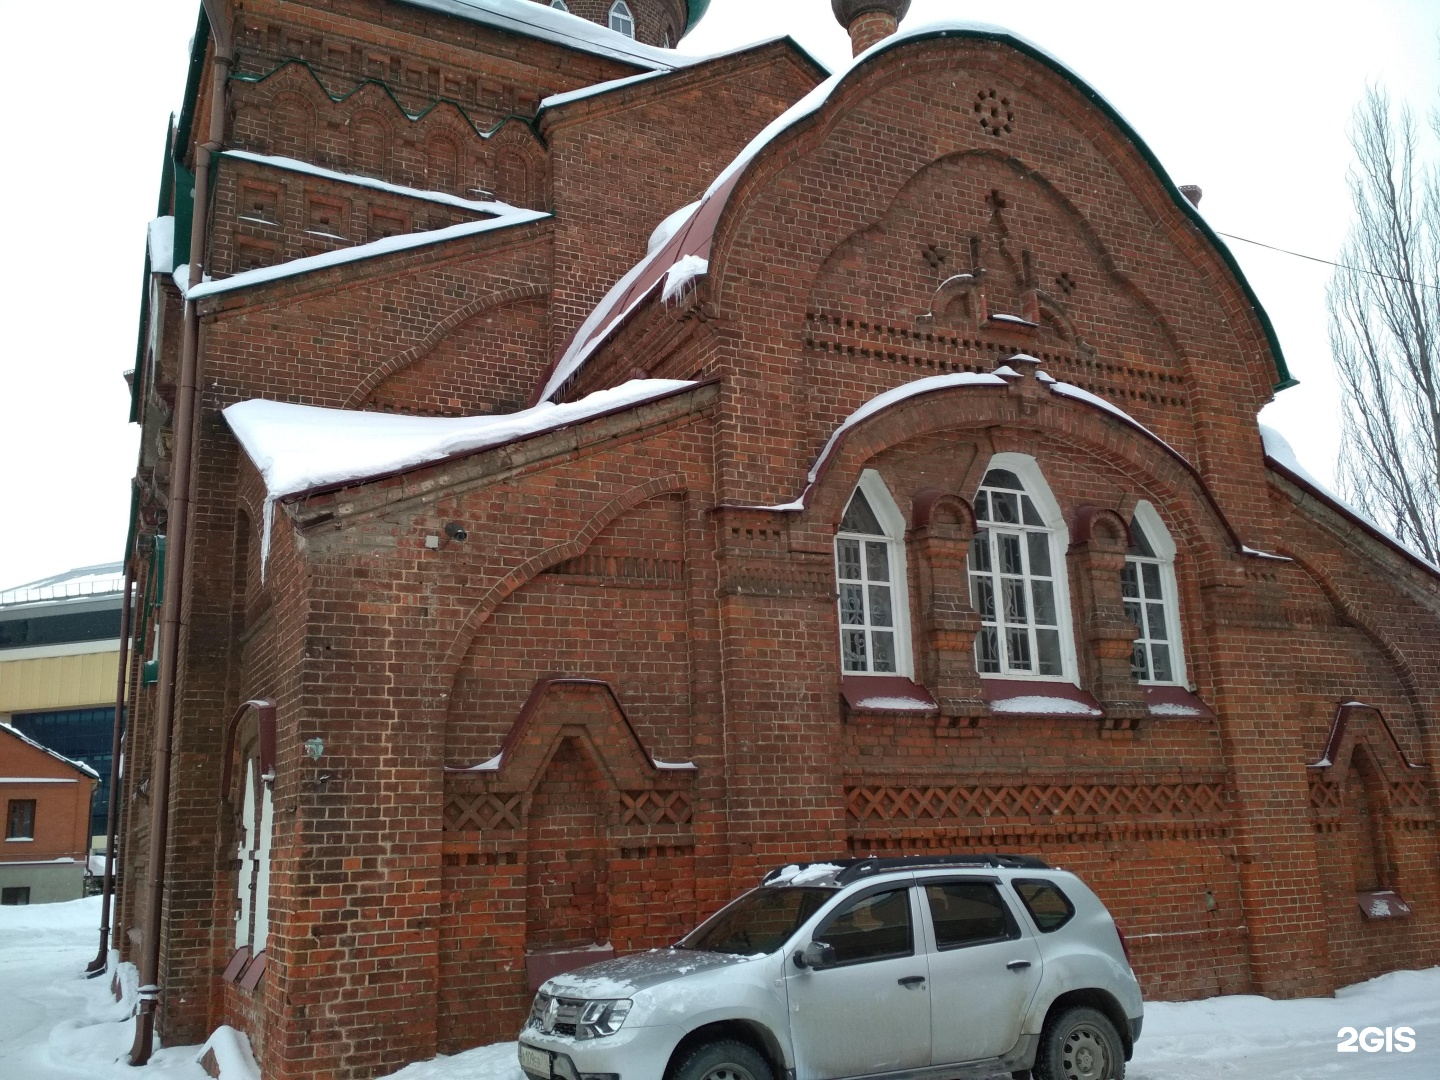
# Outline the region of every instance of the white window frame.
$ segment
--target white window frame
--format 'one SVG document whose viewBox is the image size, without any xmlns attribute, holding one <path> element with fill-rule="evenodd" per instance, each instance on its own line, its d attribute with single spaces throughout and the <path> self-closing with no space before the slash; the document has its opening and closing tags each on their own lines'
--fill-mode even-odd
<svg viewBox="0 0 1440 1080">
<path fill-rule="evenodd" d="M 837 637 L 842 674 L 847 677 L 914 677 L 909 604 L 908 575 L 905 552 L 906 521 L 882 477 L 874 469 L 863 470 L 859 481 L 845 501 L 842 511 L 848 508 L 855 491 L 863 492 L 883 531 L 889 562 L 896 670 L 892 672 L 850 671 L 844 668 L 843 636 Z M 833 566 L 836 578 L 836 604 L 837 624 L 840 620 L 839 595 L 839 540 L 844 539 L 874 542 L 877 538 L 873 535 L 845 532 L 837 528 L 832 549 Z M 873 656 L 867 638 L 867 665 Z M 845 624 L 840 623 L 839 634 L 845 633 Z"/>
<path fill-rule="evenodd" d="M 979 672 L 978 650 L 973 657 L 980 678 L 1024 680 L 1037 682 L 1079 684 L 1067 561 L 1068 529 L 1060 507 L 1044 477 L 1038 462 L 1031 456 L 1017 453 L 1004 452 L 993 455 L 982 471 L 975 491 L 984 486 L 984 478 L 991 470 L 1002 469 L 1014 473 L 1024 486 L 1042 520 L 1047 535 L 1054 588 L 1062 675 L 1049 675 L 1020 671 Z M 977 521 L 977 530 L 992 528 L 991 524 Z M 1037 531 L 1035 526 L 1022 527 L 1022 531 Z M 1002 598 L 996 592 L 997 613 Z M 969 581 L 969 561 L 967 556 L 967 585 Z M 992 543 L 992 560 L 997 556 Z"/>
<path fill-rule="evenodd" d="M 607 24 L 610 30 L 624 35 L 632 39 L 636 37 L 636 29 L 634 16 L 626 0 L 615 0 L 608 12 Z"/>
<path fill-rule="evenodd" d="M 268 910 L 271 850 L 273 834 L 273 776 L 260 774 L 259 759 L 253 755 L 242 760 L 245 782 L 241 814 L 241 833 L 238 839 L 240 862 L 237 884 L 237 905 L 235 925 L 235 947 L 250 946 L 252 956 L 264 951 L 268 937 Z"/>
<path fill-rule="evenodd" d="M 1150 502 L 1142 500 L 1135 507 L 1131 518 L 1138 522 L 1156 555 L 1154 559 L 1127 554 L 1127 562 L 1158 563 L 1162 590 L 1162 602 L 1167 634 L 1166 644 L 1170 647 L 1172 676 L 1169 680 L 1146 679 L 1138 680 L 1144 685 L 1169 686 L 1188 686 L 1184 647 L 1178 608 L 1178 582 L 1174 567 L 1177 547 L 1163 520 Z"/>
</svg>

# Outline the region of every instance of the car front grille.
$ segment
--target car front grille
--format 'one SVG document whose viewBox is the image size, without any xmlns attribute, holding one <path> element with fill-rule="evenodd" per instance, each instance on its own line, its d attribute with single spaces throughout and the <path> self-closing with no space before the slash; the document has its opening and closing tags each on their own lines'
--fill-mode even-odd
<svg viewBox="0 0 1440 1080">
<path fill-rule="evenodd" d="M 576 1031 L 577 1023 L 585 1002 L 579 999 L 554 999 L 542 994 L 538 996 L 529 1026 L 544 1033 L 574 1038 Z M 555 1002 L 555 1011 L 552 1020 L 550 1012 L 550 1004 Z"/>
</svg>

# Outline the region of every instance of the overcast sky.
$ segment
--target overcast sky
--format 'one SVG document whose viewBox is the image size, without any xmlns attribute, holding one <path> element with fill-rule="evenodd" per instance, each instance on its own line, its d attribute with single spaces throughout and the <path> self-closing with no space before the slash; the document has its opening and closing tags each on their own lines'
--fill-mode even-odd
<svg viewBox="0 0 1440 1080">
<path fill-rule="evenodd" d="M 0 171 L 5 247 L 0 282 L 0 588 L 121 556 L 137 442 L 121 372 L 133 366 L 146 222 L 154 215 L 166 118 L 180 103 L 199 0 L 81 1 L 63 9 L 31 0 L 0 0 L 0 39 L 27 44 L 8 53 L 4 77 L 11 105 L 0 114 L 0 142 L 10 166 Z M 1150 0 L 1010 0 L 1004 5 L 963 0 L 915 0 L 907 22 L 950 16 L 1002 22 L 1057 55 L 1123 112 L 1176 180 L 1204 188 L 1203 210 L 1215 229 L 1323 258 L 1333 258 L 1349 225 L 1347 124 L 1367 81 L 1382 81 L 1397 99 L 1429 111 L 1440 87 L 1440 4 L 1432 0 L 1366 0 L 1365 4 L 1286 0 L 1165 4 Z M 1290 437 L 1304 463 L 1319 477 L 1332 477 L 1340 414 L 1323 319 L 1326 266 L 1232 242 L 1233 249 L 1274 322 L 1298 388 L 1283 392 L 1263 417 Z M 831 14 L 829 0 L 713 0 L 710 13 L 681 46 L 700 53 L 787 31 L 832 67 L 849 58 L 848 41 Z"/>
</svg>

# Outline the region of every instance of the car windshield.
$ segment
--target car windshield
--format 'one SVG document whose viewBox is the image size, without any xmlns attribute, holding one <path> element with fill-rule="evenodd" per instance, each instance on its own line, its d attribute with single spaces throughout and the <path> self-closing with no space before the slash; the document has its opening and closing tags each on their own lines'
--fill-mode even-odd
<svg viewBox="0 0 1440 1080">
<path fill-rule="evenodd" d="M 784 944 L 800 925 L 836 894 L 834 889 L 803 887 L 762 887 L 741 897 L 682 940 L 678 946 L 692 950 L 747 955 L 771 953 Z"/>
</svg>

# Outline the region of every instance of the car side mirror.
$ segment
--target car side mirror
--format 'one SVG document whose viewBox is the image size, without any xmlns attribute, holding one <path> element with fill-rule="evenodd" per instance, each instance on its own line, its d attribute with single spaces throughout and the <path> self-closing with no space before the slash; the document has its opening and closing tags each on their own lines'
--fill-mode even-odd
<svg viewBox="0 0 1440 1080">
<path fill-rule="evenodd" d="M 837 963 L 834 947 L 828 943 L 820 941 L 812 941 L 794 955 L 794 960 L 797 967 L 821 970 L 834 967 Z"/>
</svg>

